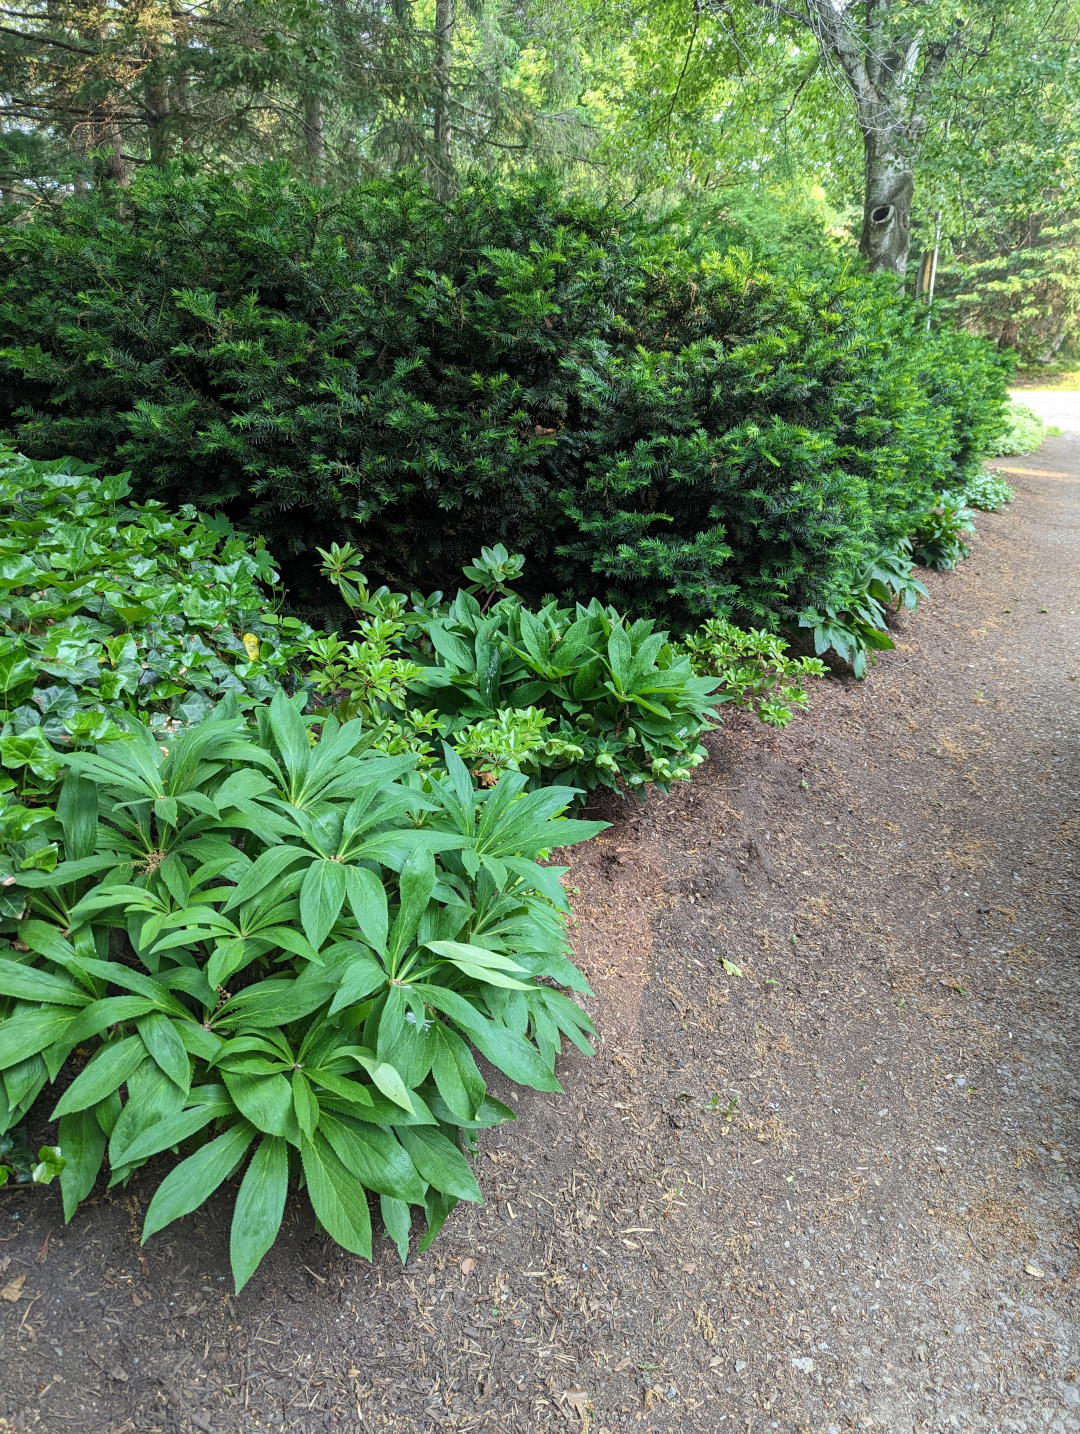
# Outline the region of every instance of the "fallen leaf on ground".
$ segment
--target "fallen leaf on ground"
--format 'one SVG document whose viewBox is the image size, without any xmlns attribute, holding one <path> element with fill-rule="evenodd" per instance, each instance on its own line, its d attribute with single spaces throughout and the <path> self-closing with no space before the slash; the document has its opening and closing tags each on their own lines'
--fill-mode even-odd
<svg viewBox="0 0 1080 1434">
<path fill-rule="evenodd" d="M 476 1266 L 476 1259 L 469 1257 L 461 1261 L 460 1266 L 461 1272 L 465 1275 L 469 1275 Z"/>
<path fill-rule="evenodd" d="M 562 1396 L 567 1405 L 580 1415 L 584 1413 L 588 1400 L 588 1394 L 586 1390 L 578 1386 L 564 1391 Z"/>
<path fill-rule="evenodd" d="M 15 1277 L 0 1290 L 0 1301 L 12 1303 L 17 1301 L 25 1283 L 26 1277 L 24 1273 Z"/>
<path fill-rule="evenodd" d="M 127 1382 L 128 1376 L 122 1367 L 116 1366 L 109 1371 L 112 1378 L 119 1382 Z"/>
<path fill-rule="evenodd" d="M 630 1369 L 633 1363 L 632 1359 L 628 1357 L 624 1357 L 614 1367 L 616 1372 L 621 1372 Z"/>
<path fill-rule="evenodd" d="M 145 1301 L 134 1291 L 131 1291 L 132 1304 L 137 1308 L 141 1307 Z"/>
</svg>

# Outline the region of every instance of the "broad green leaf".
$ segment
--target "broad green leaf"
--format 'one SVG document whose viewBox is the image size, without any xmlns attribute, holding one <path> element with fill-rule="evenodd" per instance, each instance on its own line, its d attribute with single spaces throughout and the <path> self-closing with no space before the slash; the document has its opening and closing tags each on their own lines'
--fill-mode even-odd
<svg viewBox="0 0 1080 1434">
<path fill-rule="evenodd" d="M 414 1203 L 423 1203 L 425 1187 L 405 1149 L 392 1134 L 375 1126 L 360 1126 L 343 1118 L 323 1112 L 319 1128 L 346 1168 L 370 1190 Z"/>
<path fill-rule="evenodd" d="M 60 1176 L 65 1222 L 70 1222 L 79 1204 L 92 1190 L 100 1169 L 106 1146 L 106 1137 L 92 1109 L 85 1109 L 63 1116 L 59 1121 L 58 1138 L 66 1162 Z"/>
<path fill-rule="evenodd" d="M 288 1079 L 282 1074 L 249 1075 L 226 1071 L 223 1076 L 228 1091 L 241 1113 L 259 1131 L 298 1143 L 300 1131 L 293 1109 L 293 1092 Z"/>
<path fill-rule="evenodd" d="M 174 1022 L 166 1016 L 158 1013 L 152 1013 L 137 1021 L 137 1028 L 147 1050 L 159 1067 L 182 1091 L 187 1092 L 191 1079 L 191 1070 L 188 1052 Z"/>
<path fill-rule="evenodd" d="M 339 915 L 344 901 L 346 885 L 345 870 L 340 863 L 329 860 L 318 860 L 311 864 L 305 874 L 300 894 L 300 915 L 305 934 L 316 950 L 322 945 Z"/>
<path fill-rule="evenodd" d="M 435 868 L 434 857 L 429 849 L 419 848 L 411 853 L 401 870 L 399 887 L 400 901 L 399 910 L 388 939 L 388 950 L 391 961 L 395 967 L 416 933 L 420 920 L 426 909 L 435 884 Z"/>
<path fill-rule="evenodd" d="M 118 1153 L 125 1164 L 131 1166 L 139 1164 L 162 1151 L 181 1144 L 214 1120 L 234 1113 L 235 1107 L 231 1101 L 225 1099 L 197 1105 L 156 1122 L 152 1127 L 141 1132 L 134 1140 Z"/>
<path fill-rule="evenodd" d="M 47 922 L 36 919 L 29 919 L 17 923 L 17 937 L 31 950 L 47 958 L 64 967 L 76 959 L 74 948 L 57 927 Z"/>
<path fill-rule="evenodd" d="M 317 1218 L 327 1233 L 345 1249 L 369 1259 L 371 1255 L 371 1236 L 370 1215 L 364 1188 L 344 1166 L 322 1135 L 317 1131 L 313 1139 L 301 1138 L 301 1158 L 307 1182 L 308 1195 Z"/>
<path fill-rule="evenodd" d="M 392 1196 L 380 1195 L 380 1210 L 386 1233 L 398 1250 L 403 1265 L 407 1262 L 411 1229 L 411 1211 L 408 1203 Z"/>
<path fill-rule="evenodd" d="M 438 1020 L 432 1022 L 432 1032 L 435 1044 L 432 1066 L 432 1074 L 439 1092 L 449 1109 L 458 1116 L 472 1121 L 483 1100 L 486 1092 L 485 1083 L 466 1044 L 458 1034 Z"/>
<path fill-rule="evenodd" d="M 41 1002 L 72 1006 L 85 1006 L 93 998 L 73 982 L 12 960 L 0 953 L 0 994 L 21 1000 Z"/>
<path fill-rule="evenodd" d="M 387 980 L 387 973 L 373 958 L 361 955 L 349 961 L 339 987 L 331 1004 L 329 1014 L 333 1015 L 348 1006 L 356 1004 L 382 987 Z"/>
<path fill-rule="evenodd" d="M 163 1227 L 197 1209 L 233 1171 L 254 1139 L 256 1132 L 244 1121 L 240 1121 L 182 1162 L 165 1177 L 151 1201 L 144 1221 L 142 1243 Z"/>
<path fill-rule="evenodd" d="M 426 1002 L 450 1017 L 463 1031 L 484 1056 L 516 1082 L 540 1090 L 561 1092 L 562 1088 L 554 1076 L 550 1066 L 527 1040 L 487 1019 L 462 995 L 439 986 L 419 985 L 413 988 Z"/>
<path fill-rule="evenodd" d="M 312 1081 L 341 1099 L 351 1103 L 368 1107 L 373 1106 L 373 1100 L 368 1090 L 357 1081 L 313 1066 L 306 1071 Z"/>
<path fill-rule="evenodd" d="M 292 1073 L 292 1087 L 293 1103 L 298 1124 L 303 1134 L 310 1138 L 319 1122 L 320 1113 L 318 1100 L 312 1091 L 309 1083 L 302 1071 L 297 1070 Z"/>
<path fill-rule="evenodd" d="M 311 853 L 302 848 L 288 845 L 274 846 L 262 853 L 245 873 L 221 909 L 227 912 L 256 896 L 291 867 L 303 860 L 311 861 Z"/>
<path fill-rule="evenodd" d="M 134 1020 L 154 1010 L 157 1004 L 154 1000 L 137 996 L 105 997 L 82 1009 L 74 1018 L 65 1036 L 74 1045 L 99 1034 L 109 1026 L 128 1020 Z"/>
<path fill-rule="evenodd" d="M 70 772 L 64 779 L 57 805 L 57 815 L 64 832 L 65 853 L 68 859 L 79 859 L 91 856 L 94 850 L 98 826 L 98 798 L 96 786 L 85 778 Z"/>
<path fill-rule="evenodd" d="M 83 1110 L 103 1100 L 120 1087 L 138 1068 L 146 1058 L 146 1049 L 139 1036 L 131 1036 L 100 1047 L 88 1064 L 67 1089 L 51 1114 L 50 1119 L 57 1119 L 66 1114 Z"/>
<path fill-rule="evenodd" d="M 455 1197 L 433 1188 L 428 1190 L 425 1203 L 427 1216 L 427 1228 L 417 1247 L 417 1252 L 422 1253 L 428 1249 L 440 1232 L 446 1220 L 458 1202 Z"/>
<path fill-rule="evenodd" d="M 385 1062 L 370 1061 L 365 1063 L 374 1084 L 386 1097 L 405 1110 L 411 1113 L 413 1109 L 413 1104 L 408 1090 L 400 1074 L 395 1067 Z"/>
<path fill-rule="evenodd" d="M 435 1188 L 457 1198 L 482 1204 L 482 1196 L 474 1175 L 461 1151 L 437 1130 L 429 1127 L 403 1127 L 397 1130 L 398 1137 L 422 1178 Z"/>
<path fill-rule="evenodd" d="M 230 1258 L 237 1294 L 243 1288 L 276 1238 L 283 1217 L 288 1185 L 288 1148 L 286 1142 L 278 1137 L 267 1136 L 262 1139 L 247 1168 L 236 1201 L 230 1235 Z"/>
<path fill-rule="evenodd" d="M 183 1110 L 186 1094 L 149 1056 L 127 1080 L 127 1100 L 110 1136 L 109 1159 L 112 1170 L 109 1185 L 114 1185 L 127 1176 L 126 1150 L 146 1132 L 179 1115 Z"/>
<path fill-rule="evenodd" d="M 28 1009 L 24 1008 L 0 1023 L 0 1070 L 5 1070 L 42 1051 L 65 1037 L 76 1017 L 74 1008 L 39 1007 Z"/>
<path fill-rule="evenodd" d="M 377 876 L 367 868 L 350 864 L 345 868 L 347 900 L 358 927 L 365 940 L 381 953 L 385 952 L 388 927 L 388 906 L 385 888 Z"/>
</svg>

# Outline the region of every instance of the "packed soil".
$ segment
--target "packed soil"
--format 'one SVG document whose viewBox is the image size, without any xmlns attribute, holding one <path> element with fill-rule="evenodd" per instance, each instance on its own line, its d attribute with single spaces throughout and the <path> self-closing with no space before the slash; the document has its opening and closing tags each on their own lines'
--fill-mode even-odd
<svg viewBox="0 0 1080 1434">
<path fill-rule="evenodd" d="M 864 682 L 833 678 L 816 685 L 808 713 L 779 735 L 736 715 L 708 740 L 712 758 L 679 792 L 615 811 L 612 828 L 571 858 L 576 947 L 597 995 L 588 1003 L 602 1036 L 596 1057 L 563 1059 L 564 1096 L 513 1095 L 519 1121 L 482 1137 L 483 1208 L 458 1206 L 434 1249 L 402 1266 L 383 1238 L 371 1267 L 333 1247 L 296 1200 L 276 1246 L 240 1297 L 231 1296 L 226 1247 L 231 1193 L 139 1248 L 139 1221 L 161 1170 L 92 1197 L 66 1229 L 54 1188 L 0 1193 L 0 1283 L 18 1296 L 0 1304 L 0 1430 L 236 1434 L 258 1431 L 555 1431 L 643 1434 L 881 1431 L 1078 1430 L 1076 1057 L 1080 693 L 1080 440 L 1066 434 L 1029 459 L 1000 461 L 1020 494 L 1005 512 L 981 517 L 970 560 L 956 572 L 927 575 L 930 596 Z"/>
</svg>

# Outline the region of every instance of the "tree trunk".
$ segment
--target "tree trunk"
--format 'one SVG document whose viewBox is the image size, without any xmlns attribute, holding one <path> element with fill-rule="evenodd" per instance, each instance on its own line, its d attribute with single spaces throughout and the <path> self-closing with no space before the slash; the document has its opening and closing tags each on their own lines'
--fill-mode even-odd
<svg viewBox="0 0 1080 1434">
<path fill-rule="evenodd" d="M 170 121 L 167 78 L 160 68 L 160 47 L 154 43 L 143 47 L 143 52 L 147 65 L 143 90 L 143 110 L 148 133 L 151 165 L 162 167 L 172 157 L 173 137 Z"/>
<path fill-rule="evenodd" d="M 433 127 L 433 152 L 430 167 L 432 184 L 439 199 L 449 197 L 453 181 L 452 132 L 450 108 L 451 96 L 451 67 L 453 19 L 453 0 L 437 0 L 436 4 Z"/>
<path fill-rule="evenodd" d="M 325 158 L 325 141 L 323 108 L 321 99 L 315 95 L 309 94 L 304 97 L 304 128 L 305 150 L 307 158 L 314 167 L 321 166 Z"/>
<path fill-rule="evenodd" d="M 875 130 L 864 131 L 864 214 L 860 251 L 872 270 L 892 272 L 902 281 L 906 274 L 910 243 L 911 208 L 914 191 L 914 181 L 910 159 L 900 154 L 889 142 L 889 136 Z"/>
</svg>

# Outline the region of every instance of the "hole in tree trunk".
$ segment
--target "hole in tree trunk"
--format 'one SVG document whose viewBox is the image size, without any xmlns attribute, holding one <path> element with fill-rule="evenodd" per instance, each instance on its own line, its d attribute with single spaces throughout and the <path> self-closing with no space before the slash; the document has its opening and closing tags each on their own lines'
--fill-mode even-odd
<svg viewBox="0 0 1080 1434">
<path fill-rule="evenodd" d="M 871 213 L 871 221 L 876 224 L 885 224 L 892 216 L 894 208 L 890 205 L 885 205 L 874 208 Z"/>
</svg>

